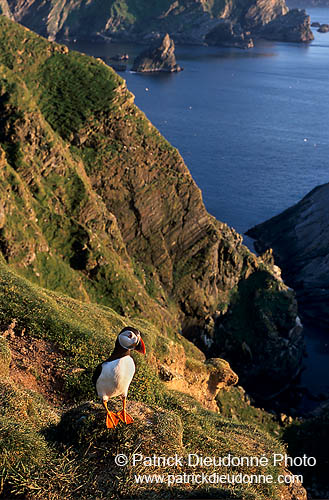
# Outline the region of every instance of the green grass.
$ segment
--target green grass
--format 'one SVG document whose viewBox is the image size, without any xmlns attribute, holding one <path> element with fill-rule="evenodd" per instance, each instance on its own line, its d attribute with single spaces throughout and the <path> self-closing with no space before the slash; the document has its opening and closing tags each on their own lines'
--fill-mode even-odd
<svg viewBox="0 0 329 500">
<path fill-rule="evenodd" d="M 39 69 L 39 81 L 42 86 L 42 92 L 39 103 L 42 112 L 53 129 L 65 139 L 69 139 L 82 128 L 90 117 L 101 112 L 107 112 L 110 108 L 114 94 L 113 92 L 118 79 L 109 71 L 107 67 L 92 59 L 86 64 L 85 57 L 77 53 L 70 52 L 69 54 L 55 54 L 44 62 Z"/>
<path fill-rule="evenodd" d="M 218 456 L 223 457 L 230 453 L 234 456 L 271 456 L 273 452 L 284 453 L 284 448 L 277 441 L 264 432 L 247 425 L 234 423 L 204 409 L 192 398 L 178 394 L 171 393 L 166 395 L 161 406 L 140 406 L 136 403 L 130 403 L 130 409 L 142 411 L 140 416 L 135 418 L 134 426 L 125 427 L 120 425 L 109 434 L 104 424 L 104 410 L 98 405 L 87 403 L 76 407 L 64 414 L 58 428 L 58 439 L 64 441 L 65 445 L 73 445 L 77 455 L 95 471 L 93 485 L 98 498 L 104 498 L 115 489 L 119 498 L 128 496 L 142 498 L 175 498 L 183 494 L 202 495 L 207 498 L 225 498 L 264 499 L 280 499 L 280 490 L 277 485 L 249 485 L 228 487 L 194 486 L 175 486 L 168 491 L 166 485 L 158 485 L 148 488 L 134 485 L 134 474 L 178 473 L 197 474 L 205 471 L 202 466 L 193 467 L 186 465 L 178 468 L 164 467 L 143 467 L 142 463 L 134 467 L 130 465 L 124 468 L 116 467 L 113 462 L 114 454 L 125 453 L 128 457 L 137 452 L 145 456 L 171 456 L 176 454 L 185 458 L 192 452 L 200 456 Z M 262 468 L 234 467 L 222 469 L 211 467 L 206 469 L 206 473 L 255 474 L 272 474 L 275 479 L 281 468 L 270 466 Z M 121 405 L 111 402 L 111 407 L 116 409 Z"/>
<path fill-rule="evenodd" d="M 9 348 L 8 344 L 5 338 L 3 338 L 0 334 L 0 375 L 1 377 L 6 376 L 9 374 L 9 367 L 11 360 L 11 352 Z"/>
<path fill-rule="evenodd" d="M 119 331 L 129 323 L 143 331 L 143 337 L 148 346 L 148 353 L 161 352 L 166 343 L 166 339 L 157 328 L 146 321 L 142 321 L 135 318 L 124 318 L 108 307 L 94 304 L 87 304 L 42 288 L 19 276 L 8 267 L 3 260 L 0 260 L 0 295 L 2 299 L 0 309 L 0 323 L 3 332 L 15 318 L 16 323 L 15 330 L 19 332 L 25 329 L 27 335 L 52 341 L 58 346 L 66 358 L 67 366 L 82 368 L 82 373 L 67 376 L 66 385 L 67 391 L 71 393 L 73 398 L 83 399 L 94 395 L 94 388 L 91 382 L 92 371 L 100 361 L 106 359 L 113 348 L 115 339 Z M 155 388 L 158 383 L 154 373 L 143 358 L 138 355 L 136 360 L 138 368 L 134 381 L 133 391 L 136 399 L 147 402 L 156 402 L 157 392 Z M 0 338 L 2 372 L 7 374 L 10 357 L 6 342 Z"/>
<path fill-rule="evenodd" d="M 233 422 L 248 423 L 256 426 L 267 431 L 273 435 L 278 437 L 281 435 L 282 431 L 278 422 L 277 418 L 273 415 L 265 411 L 255 407 L 250 402 L 250 400 L 242 387 L 232 387 L 228 390 L 220 391 L 216 398 L 220 413 L 221 416 L 232 419 Z"/>
<path fill-rule="evenodd" d="M 72 400 L 79 401 L 95 397 L 91 381 L 92 371 L 99 361 L 106 358 L 111 350 L 118 331 L 128 323 L 141 329 L 148 353 L 146 358 L 136 353 L 135 358 L 137 370 L 130 388 L 128 402 L 133 411 L 138 411 L 135 424 L 126 428 L 121 425 L 113 432 L 106 430 L 104 410 L 99 403 L 83 403 L 63 413 L 60 423 L 57 413 L 37 394 L 20 388 L 8 378 L 0 380 L 0 456 L 4 466 L 2 474 L 5 494 L 24 494 L 30 490 L 33 499 L 44 498 L 51 493 L 53 499 L 69 498 L 108 498 L 143 497 L 145 490 L 133 481 L 134 473 L 159 473 L 159 469 L 127 468 L 123 470 L 113 465 L 113 456 L 119 452 L 133 453 L 135 449 L 145 454 L 195 453 L 210 456 L 224 456 L 229 453 L 239 455 L 269 455 L 283 452 L 282 445 L 262 429 L 246 424 L 241 420 L 248 420 L 242 412 L 240 421 L 207 411 L 192 397 L 168 390 L 158 378 L 154 365 L 149 364 L 154 355 L 160 360 L 168 340 L 151 324 L 143 320 L 123 318 L 108 307 L 84 303 L 38 287 L 16 274 L 1 259 L 0 264 L 0 322 L 3 331 L 15 320 L 16 335 L 25 327 L 24 338 L 37 337 L 52 341 L 60 350 L 64 358 L 64 368 L 81 367 L 83 372 L 72 374 L 67 370 L 66 389 Z M 280 489 L 275 485 L 259 485 L 256 489 L 251 485 L 237 486 L 231 489 L 221 488 L 222 498 L 234 498 L 267 499 L 279 500 Z M 169 339 L 184 344 L 189 354 L 187 367 L 199 373 L 202 362 L 197 349 L 172 331 Z M 158 485 L 149 493 L 160 498 L 172 498 L 190 490 L 188 486 L 171 489 Z M 210 497 L 218 497 L 219 491 L 207 486 L 201 492 Z M 276 476 L 280 471 L 279 467 L 268 466 L 263 472 Z M 235 468 L 224 473 L 247 472 L 251 470 Z M 3 341 L 6 364 L 9 360 L 7 344 Z M 201 468 L 187 468 L 185 472 L 202 472 Z M 121 402 L 111 402 L 118 409 Z M 194 494 L 202 489 L 193 487 Z"/>
</svg>

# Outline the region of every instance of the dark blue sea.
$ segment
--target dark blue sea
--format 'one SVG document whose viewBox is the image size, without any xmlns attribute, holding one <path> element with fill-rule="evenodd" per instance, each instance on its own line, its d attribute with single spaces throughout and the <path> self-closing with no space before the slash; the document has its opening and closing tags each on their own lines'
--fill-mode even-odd
<svg viewBox="0 0 329 500">
<path fill-rule="evenodd" d="M 139 46 L 104 43 L 71 43 L 70 48 L 105 59 L 115 54 L 126 52 L 131 56 L 127 71 L 121 74 L 136 98 L 135 102 L 159 130 L 180 152 L 202 192 L 207 210 L 213 215 L 243 233 L 250 227 L 275 215 L 298 201 L 315 186 L 329 181 L 329 34 L 322 34 L 314 30 L 315 40 L 310 44 L 296 44 L 260 42 L 251 50 L 190 46 L 177 46 L 176 51 L 177 61 L 185 70 L 177 74 L 140 75 L 129 71 L 134 58 L 143 48 Z M 305 361 L 306 368 L 301 381 L 313 392 L 329 392 L 329 335 L 318 330 L 317 325 L 312 325 L 304 331 L 309 356 Z M 309 8 L 311 20 L 329 24 L 329 8 Z M 252 246 L 251 240 L 245 239 L 246 244 Z"/>
</svg>

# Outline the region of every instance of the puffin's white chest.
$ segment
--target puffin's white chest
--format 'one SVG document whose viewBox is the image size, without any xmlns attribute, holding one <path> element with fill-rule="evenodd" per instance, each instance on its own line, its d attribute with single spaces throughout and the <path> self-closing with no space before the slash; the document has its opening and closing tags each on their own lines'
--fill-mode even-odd
<svg viewBox="0 0 329 500">
<path fill-rule="evenodd" d="M 102 365 L 102 371 L 96 383 L 96 389 L 99 397 L 104 400 L 108 400 L 109 398 L 121 395 L 127 396 L 128 389 L 135 372 L 135 365 L 134 361 L 130 355 L 128 355 L 113 361 L 104 362 Z"/>
</svg>

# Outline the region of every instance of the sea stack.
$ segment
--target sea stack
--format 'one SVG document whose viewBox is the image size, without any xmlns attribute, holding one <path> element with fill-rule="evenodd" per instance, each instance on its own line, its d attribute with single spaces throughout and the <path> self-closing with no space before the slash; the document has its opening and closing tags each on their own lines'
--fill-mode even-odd
<svg viewBox="0 0 329 500">
<path fill-rule="evenodd" d="M 150 48 L 144 51 L 135 59 L 132 70 L 138 72 L 177 72 L 183 69 L 177 64 L 174 52 L 175 50 L 175 45 L 173 40 L 166 34 L 157 45 Z"/>
</svg>

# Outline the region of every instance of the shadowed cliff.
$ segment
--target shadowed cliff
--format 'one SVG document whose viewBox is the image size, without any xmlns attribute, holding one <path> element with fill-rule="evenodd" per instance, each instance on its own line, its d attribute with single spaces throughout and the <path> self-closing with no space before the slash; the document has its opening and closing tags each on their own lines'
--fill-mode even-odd
<svg viewBox="0 0 329 500">
<path fill-rule="evenodd" d="M 329 295 L 328 290 L 328 203 L 329 184 L 325 184 L 315 188 L 296 204 L 275 217 L 249 230 L 247 234 L 256 240 L 255 247 L 261 252 L 272 246 L 276 258 L 283 270 L 284 276 L 287 281 L 296 291 L 300 300 L 302 313 L 309 318 L 327 326 L 329 321 L 328 306 Z"/>
</svg>

